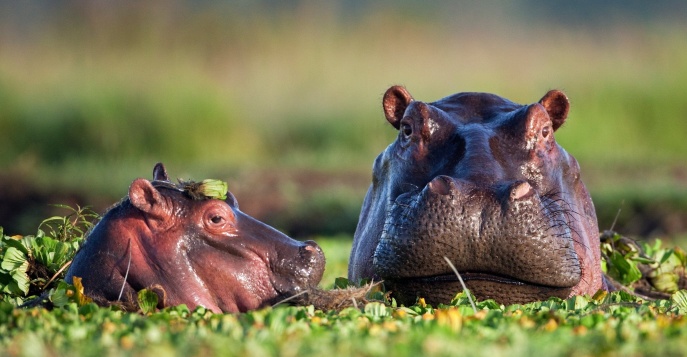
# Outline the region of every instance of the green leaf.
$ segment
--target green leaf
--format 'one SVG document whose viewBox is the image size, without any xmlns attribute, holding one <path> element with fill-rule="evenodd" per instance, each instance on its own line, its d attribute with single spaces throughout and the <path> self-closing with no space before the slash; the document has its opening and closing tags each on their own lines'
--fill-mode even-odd
<svg viewBox="0 0 687 357">
<path fill-rule="evenodd" d="M 22 264 L 26 263 L 28 258 L 24 253 L 15 247 L 9 247 L 5 252 L 3 258 L 2 263 L 0 267 L 6 271 L 11 272 L 17 269 L 22 266 Z"/>
<path fill-rule="evenodd" d="M 566 306 L 567 310 L 575 310 L 573 311 L 585 309 L 584 308 L 589 304 L 589 298 L 588 298 L 581 296 L 574 296 L 566 300 Z"/>
<path fill-rule="evenodd" d="M 391 309 L 382 303 L 378 302 L 371 302 L 366 304 L 364 309 L 364 313 L 369 316 L 376 317 L 391 316 Z"/>
<path fill-rule="evenodd" d="M 51 273 L 54 273 L 62 267 L 73 255 L 75 251 L 70 244 L 53 239 L 49 237 L 37 237 L 32 241 L 31 245 L 35 260 L 49 269 Z"/>
<path fill-rule="evenodd" d="M 616 251 L 611 254 L 610 258 L 612 266 L 610 270 L 611 275 L 625 285 L 628 285 L 640 279 L 641 279 L 642 275 L 635 262 Z"/>
<path fill-rule="evenodd" d="M 663 264 L 665 262 L 673 255 L 674 251 L 673 249 L 670 249 L 666 250 L 661 258 L 660 257 L 659 264 Z"/>
<path fill-rule="evenodd" d="M 678 288 L 679 277 L 677 273 L 671 271 L 671 272 L 662 273 L 655 277 L 651 279 L 651 281 L 655 288 L 660 291 L 670 293 L 677 292 Z"/>
<path fill-rule="evenodd" d="M 53 290 L 55 291 L 51 293 L 49 298 L 53 305 L 57 307 L 62 307 L 66 305 L 70 302 L 67 292 L 69 290 L 63 289 L 58 289 L 60 288 Z"/>
<path fill-rule="evenodd" d="M 674 255 L 679 262 L 682 267 L 687 267 L 687 253 L 679 247 L 676 247 L 672 250 L 674 250 Z"/>
<path fill-rule="evenodd" d="M 335 278 L 334 286 L 335 290 L 336 288 L 340 289 L 344 289 L 348 288 L 349 284 L 349 280 L 346 278 L 342 277 L 339 277 Z"/>
<path fill-rule="evenodd" d="M 21 251 L 23 253 L 28 256 L 29 254 L 29 250 L 28 245 L 24 245 L 24 242 L 26 237 L 13 238 L 13 237 L 4 236 L 2 239 L 2 243 L 8 247 L 12 247 L 17 249 Z"/>
<path fill-rule="evenodd" d="M 138 292 L 137 298 L 139 306 L 144 314 L 146 314 L 154 312 L 158 304 L 158 296 L 153 290 L 143 289 Z"/>
<path fill-rule="evenodd" d="M 499 310 L 503 308 L 503 306 L 494 300 L 492 299 L 488 299 L 478 302 L 476 305 L 477 308 L 481 310 L 484 309 L 495 310 Z"/>
<path fill-rule="evenodd" d="M 28 263 L 26 260 L 23 265 L 12 274 L 12 277 L 18 288 L 18 289 L 22 291 L 24 295 L 28 294 L 29 287 L 30 283 L 30 280 L 26 272 L 28 268 Z"/>
<path fill-rule="evenodd" d="M 220 180 L 206 179 L 201 182 L 200 191 L 206 196 L 212 198 L 224 200 L 227 198 L 228 187 L 227 183 Z"/>
<path fill-rule="evenodd" d="M 680 290 L 671 295 L 671 300 L 672 304 L 678 309 L 680 313 L 684 314 L 687 313 L 687 290 Z"/>
</svg>

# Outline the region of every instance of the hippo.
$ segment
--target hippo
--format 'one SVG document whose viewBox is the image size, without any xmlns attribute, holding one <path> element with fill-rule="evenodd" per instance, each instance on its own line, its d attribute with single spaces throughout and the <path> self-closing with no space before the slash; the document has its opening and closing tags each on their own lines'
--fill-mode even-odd
<svg viewBox="0 0 687 357">
<path fill-rule="evenodd" d="M 127 197 L 107 211 L 90 233 L 75 257 L 66 275 L 67 283 L 80 276 L 86 295 L 103 304 L 117 303 L 136 307 L 136 293 L 145 287 L 159 294 L 159 308 L 185 303 L 191 309 L 202 306 L 215 312 L 242 312 L 270 305 L 303 292 L 318 284 L 323 274 L 325 259 L 321 248 L 313 241 L 299 242 L 240 211 L 237 201 L 224 185 L 224 195 L 208 195 L 202 183 L 187 182 L 171 183 L 163 164 L 157 164 L 153 171 L 153 181 L 138 178 L 131 184 Z"/>
<path fill-rule="evenodd" d="M 452 262 L 468 288 L 478 299 L 493 299 L 502 304 L 523 303 L 555 297 L 566 298 L 574 295 L 593 294 L 606 286 L 600 266 L 600 243 L 594 204 L 581 178 L 579 163 L 555 141 L 554 134 L 566 121 L 570 105 L 567 96 L 559 90 L 550 90 L 535 104 L 521 105 L 493 94 L 468 92 L 455 94 L 431 103 L 416 101 L 403 86 L 392 86 L 383 97 L 383 110 L 387 120 L 398 132 L 397 138 L 376 159 L 373 166 L 372 182 L 363 203 L 350 257 L 348 274 L 351 281 L 366 279 L 383 280 L 386 288 L 400 303 L 413 304 L 419 296 L 431 303 L 447 303 L 463 289 L 457 276 L 444 258 Z"/>
</svg>

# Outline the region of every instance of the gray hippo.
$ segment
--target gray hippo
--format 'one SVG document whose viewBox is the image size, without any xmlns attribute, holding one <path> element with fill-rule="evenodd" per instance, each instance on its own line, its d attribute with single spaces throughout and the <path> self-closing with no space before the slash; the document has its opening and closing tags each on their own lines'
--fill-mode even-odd
<svg viewBox="0 0 687 357">
<path fill-rule="evenodd" d="M 81 249 L 77 253 L 66 276 L 67 282 L 72 282 L 74 277 L 81 277 L 86 294 L 101 304 L 116 302 L 130 306 L 136 306 L 136 292 L 149 287 L 159 295 L 159 307 L 186 304 L 192 309 L 200 305 L 216 312 L 241 312 L 266 306 L 303 292 L 319 283 L 324 269 L 324 256 L 318 245 L 311 241 L 299 242 L 241 212 L 235 198 L 224 186 L 223 194 L 211 195 L 215 191 L 204 188 L 205 183 L 184 182 L 177 184 L 170 182 L 162 164 L 157 164 L 153 171 L 154 180 L 136 179 L 130 186 L 128 196 L 108 211 L 90 233 Z"/>
<path fill-rule="evenodd" d="M 576 160 L 555 142 L 554 133 L 565 123 L 569 109 L 569 102 L 565 94 L 557 90 L 549 91 L 537 104 L 521 105 L 489 93 L 458 93 L 431 103 L 415 101 L 404 87 L 394 85 L 383 96 L 383 110 L 387 120 L 398 132 L 398 137 L 374 162 L 372 182 L 363 204 L 349 262 L 349 280 L 356 281 L 365 278 L 381 279 L 396 299 L 403 303 L 413 303 L 418 296 L 432 303 L 449 302 L 462 288 L 457 278 L 443 257 L 447 257 L 455 266 L 471 291 L 480 299 L 493 299 L 504 304 L 537 301 L 553 296 L 563 298 L 581 294 L 592 294 L 606 286 L 600 267 L 599 233 L 593 203 L 580 177 L 580 169 Z"/>
</svg>

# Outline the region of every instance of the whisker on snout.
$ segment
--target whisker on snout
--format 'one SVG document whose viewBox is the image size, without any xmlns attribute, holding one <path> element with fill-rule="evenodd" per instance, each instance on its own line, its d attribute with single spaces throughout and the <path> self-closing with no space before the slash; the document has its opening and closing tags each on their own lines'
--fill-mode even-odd
<svg viewBox="0 0 687 357">
<path fill-rule="evenodd" d="M 444 259 L 456 275 L 458 278 L 463 288 L 466 295 L 467 295 L 472 307 L 475 314 L 477 314 L 477 311 L 476 306 L 473 300 L 469 290 L 463 280 L 460 274 L 448 257 L 444 256 Z"/>
<path fill-rule="evenodd" d="M 295 299 L 309 292 L 309 290 L 305 290 L 291 296 L 281 300 L 271 305 L 271 307 L 275 307 L 281 304 Z"/>
</svg>

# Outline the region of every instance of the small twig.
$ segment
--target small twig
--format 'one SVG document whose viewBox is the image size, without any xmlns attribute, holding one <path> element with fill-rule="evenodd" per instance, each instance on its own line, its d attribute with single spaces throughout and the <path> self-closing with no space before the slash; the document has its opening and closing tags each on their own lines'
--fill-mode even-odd
<svg viewBox="0 0 687 357">
<path fill-rule="evenodd" d="M 611 226 L 610 230 L 613 231 L 618 219 L 621 212 L 622 208 L 619 208 L 616 214 L 613 222 Z M 621 202 L 621 207 L 624 202 L 625 201 Z"/>
<path fill-rule="evenodd" d="M 118 297 L 117 301 L 121 301 L 122 294 L 125 287 L 129 272 L 131 263 L 131 254 L 132 256 L 131 249 L 131 242 L 130 239 L 128 245 L 129 257 L 128 264 L 124 279 L 120 293 Z"/>
<path fill-rule="evenodd" d="M 476 315 L 477 311 L 476 306 L 467 287 L 458 271 L 452 263 L 448 257 L 444 256 L 445 260 L 454 272 L 458 278 L 470 302 L 474 312 Z"/>
<path fill-rule="evenodd" d="M 283 303 L 291 300 L 297 297 L 305 294 L 309 292 L 309 290 L 305 290 L 301 292 L 284 299 L 279 301 L 276 303 L 271 306 L 274 307 L 275 307 Z"/>
<path fill-rule="evenodd" d="M 71 264 L 73 260 L 70 260 L 63 265 L 51 278 L 45 285 L 43 288 L 43 290 L 49 286 L 51 282 L 56 279 L 58 275 L 62 272 Z"/>
<path fill-rule="evenodd" d="M 359 309 L 358 306 L 357 302 L 355 298 L 356 297 L 351 297 L 352 302 L 355 309 Z"/>
</svg>

